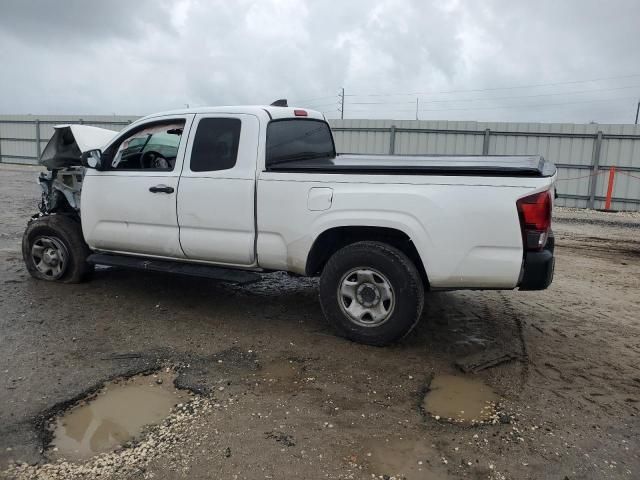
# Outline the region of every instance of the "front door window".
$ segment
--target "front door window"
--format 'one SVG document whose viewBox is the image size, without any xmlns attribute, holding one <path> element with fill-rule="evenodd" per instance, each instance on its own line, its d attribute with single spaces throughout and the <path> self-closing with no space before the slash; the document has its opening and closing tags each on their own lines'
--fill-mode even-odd
<svg viewBox="0 0 640 480">
<path fill-rule="evenodd" d="M 145 127 L 136 131 L 127 137 L 118 145 L 110 165 L 112 169 L 123 170 L 148 170 L 171 171 L 175 168 L 176 157 L 184 127 L 185 121 L 175 121 L 170 123 L 157 124 Z"/>
</svg>

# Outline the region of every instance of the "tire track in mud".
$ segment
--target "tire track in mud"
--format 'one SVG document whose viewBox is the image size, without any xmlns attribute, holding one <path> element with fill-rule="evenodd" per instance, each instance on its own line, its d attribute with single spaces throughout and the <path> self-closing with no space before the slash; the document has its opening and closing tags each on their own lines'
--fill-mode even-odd
<svg viewBox="0 0 640 480">
<path fill-rule="evenodd" d="M 526 342 L 523 323 L 511 301 L 504 292 L 498 292 L 499 297 L 503 300 L 503 306 L 506 311 L 508 318 L 512 320 L 515 327 L 520 349 L 520 359 L 519 363 L 521 364 L 520 379 L 520 386 L 519 391 L 523 392 L 529 378 L 529 354 Z"/>
<path fill-rule="evenodd" d="M 619 239 L 614 240 L 598 237 L 585 237 L 559 236 L 561 248 L 566 249 L 570 249 L 583 251 L 585 250 L 597 252 L 604 252 L 612 254 L 626 254 L 632 256 L 640 256 L 640 241 Z"/>
</svg>

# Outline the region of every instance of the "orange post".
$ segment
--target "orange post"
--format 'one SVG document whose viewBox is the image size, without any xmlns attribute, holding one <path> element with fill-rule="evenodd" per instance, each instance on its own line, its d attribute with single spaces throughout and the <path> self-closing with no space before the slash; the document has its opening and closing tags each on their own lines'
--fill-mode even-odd
<svg viewBox="0 0 640 480">
<path fill-rule="evenodd" d="M 615 171 L 615 166 L 611 166 L 609 172 L 608 186 L 605 204 L 605 210 L 609 210 L 610 209 L 613 190 L 614 185 Z"/>
</svg>

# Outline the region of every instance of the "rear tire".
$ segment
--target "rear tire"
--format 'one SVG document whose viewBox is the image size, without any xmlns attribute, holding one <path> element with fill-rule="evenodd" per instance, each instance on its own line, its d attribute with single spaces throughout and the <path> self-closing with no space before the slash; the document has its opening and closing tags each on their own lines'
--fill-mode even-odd
<svg viewBox="0 0 640 480">
<path fill-rule="evenodd" d="M 344 247 L 336 252 L 329 260 L 323 270 L 320 281 L 320 301 L 325 316 L 338 334 L 353 341 L 370 345 L 383 346 L 401 339 L 413 329 L 420 319 L 424 302 L 424 289 L 420 275 L 415 265 L 402 251 L 385 243 L 374 241 L 361 241 Z"/>
<path fill-rule="evenodd" d="M 93 270 L 93 266 L 85 261 L 91 252 L 84 240 L 80 223 L 69 216 L 54 214 L 33 219 L 28 225 L 23 235 L 22 246 L 23 257 L 28 272 L 36 279 L 69 283 L 77 283 L 85 280 Z"/>
</svg>

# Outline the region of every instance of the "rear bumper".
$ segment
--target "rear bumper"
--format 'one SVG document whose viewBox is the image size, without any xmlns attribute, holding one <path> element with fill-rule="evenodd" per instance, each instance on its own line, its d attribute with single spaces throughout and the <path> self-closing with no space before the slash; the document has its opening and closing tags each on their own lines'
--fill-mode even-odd
<svg viewBox="0 0 640 480">
<path fill-rule="evenodd" d="M 519 290 L 542 290 L 547 288 L 552 282 L 554 274 L 554 266 L 555 262 L 554 253 L 554 237 L 551 232 L 544 250 L 535 252 L 527 252 L 523 264 L 519 286 Z"/>
</svg>

